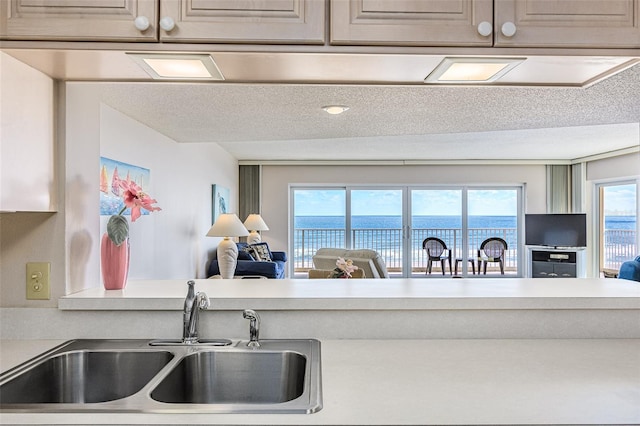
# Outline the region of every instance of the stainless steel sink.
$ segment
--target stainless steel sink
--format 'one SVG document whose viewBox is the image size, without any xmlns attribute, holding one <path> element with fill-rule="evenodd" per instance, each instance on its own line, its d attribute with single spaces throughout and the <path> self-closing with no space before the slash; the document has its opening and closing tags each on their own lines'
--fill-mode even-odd
<svg viewBox="0 0 640 426">
<path fill-rule="evenodd" d="M 138 352 L 118 351 L 114 352 L 74 351 L 50 357 L 19 375 L 0 387 L 0 400 L 2 404 L 57 403 L 96 403 L 120 399 L 131 395 L 142 389 L 174 356 L 168 352 Z"/>
<path fill-rule="evenodd" d="M 151 394 L 152 398 L 158 401 L 170 403 L 257 403 L 261 404 L 286 402 L 302 396 L 304 389 L 306 358 L 299 353 L 289 351 L 269 352 L 259 350 L 239 352 L 201 352 L 184 357 L 180 362 L 154 390 Z"/>
<path fill-rule="evenodd" d="M 157 340 L 71 340 L 0 375 L 0 412 L 161 412 L 238 413 L 312 413 L 322 409 L 320 342 L 313 339 L 303 340 L 262 340 L 260 348 L 249 348 L 246 341 L 236 341 L 227 346 L 159 344 Z"/>
</svg>

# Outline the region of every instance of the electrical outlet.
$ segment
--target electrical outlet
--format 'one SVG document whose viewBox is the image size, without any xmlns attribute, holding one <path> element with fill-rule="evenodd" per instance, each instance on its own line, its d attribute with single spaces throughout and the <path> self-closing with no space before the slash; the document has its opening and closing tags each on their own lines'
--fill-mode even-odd
<svg viewBox="0 0 640 426">
<path fill-rule="evenodd" d="M 28 300 L 50 300 L 50 262 L 31 262 L 26 264 L 26 294 Z"/>
</svg>

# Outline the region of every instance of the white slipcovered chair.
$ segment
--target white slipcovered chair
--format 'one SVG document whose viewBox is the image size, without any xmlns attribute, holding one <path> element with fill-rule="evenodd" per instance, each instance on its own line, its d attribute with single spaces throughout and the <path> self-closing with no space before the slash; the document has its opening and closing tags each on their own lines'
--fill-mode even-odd
<svg viewBox="0 0 640 426">
<path fill-rule="evenodd" d="M 356 266 L 364 271 L 365 278 L 390 278 L 384 260 L 377 251 L 368 249 L 356 249 L 352 250 L 339 248 L 319 248 L 313 257 L 314 269 L 333 270 L 336 266 L 336 262 L 338 258 L 351 259 Z"/>
</svg>

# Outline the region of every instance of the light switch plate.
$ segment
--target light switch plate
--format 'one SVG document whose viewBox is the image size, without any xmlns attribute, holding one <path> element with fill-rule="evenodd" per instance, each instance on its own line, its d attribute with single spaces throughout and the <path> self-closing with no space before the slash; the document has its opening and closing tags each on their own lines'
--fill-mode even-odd
<svg viewBox="0 0 640 426">
<path fill-rule="evenodd" d="M 26 298 L 29 300 L 50 300 L 50 262 L 31 262 L 26 264 Z"/>
</svg>

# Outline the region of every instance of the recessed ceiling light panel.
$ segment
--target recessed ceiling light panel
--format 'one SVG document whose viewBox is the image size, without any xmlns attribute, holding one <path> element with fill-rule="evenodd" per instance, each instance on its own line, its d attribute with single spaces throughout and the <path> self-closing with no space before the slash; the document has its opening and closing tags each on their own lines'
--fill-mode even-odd
<svg viewBox="0 0 640 426">
<path fill-rule="evenodd" d="M 210 55 L 206 54 L 167 54 L 126 53 L 154 79 L 169 80 L 224 80 L 224 77 Z"/>
<path fill-rule="evenodd" d="M 440 63 L 425 79 L 425 83 L 456 84 L 468 84 L 487 83 L 494 82 L 525 60 L 525 58 L 492 58 L 476 57 L 472 58 L 464 57 L 448 57 L 443 59 Z"/>
</svg>

